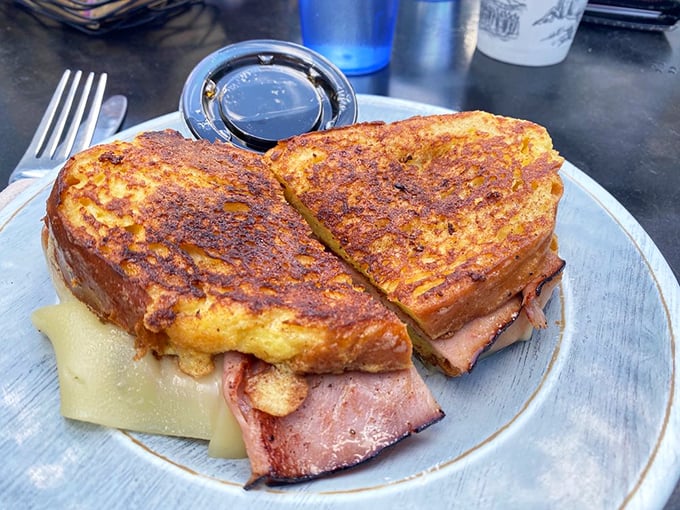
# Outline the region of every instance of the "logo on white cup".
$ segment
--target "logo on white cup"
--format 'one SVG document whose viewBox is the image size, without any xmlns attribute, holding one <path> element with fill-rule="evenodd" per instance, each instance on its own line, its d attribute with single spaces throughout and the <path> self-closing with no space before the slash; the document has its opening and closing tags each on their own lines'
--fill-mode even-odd
<svg viewBox="0 0 680 510">
<path fill-rule="evenodd" d="M 580 22 L 587 0 L 482 0 L 480 5 L 479 28 L 477 48 L 484 53 L 496 59 L 511 63 L 527 65 L 549 65 L 559 62 L 565 58 Z"/>
<path fill-rule="evenodd" d="M 516 0 L 486 0 L 481 2 L 479 28 L 494 37 L 504 40 L 516 39 L 520 34 L 522 13 L 527 9 L 527 3 Z M 528 19 L 529 23 L 534 26 L 560 22 L 560 26 L 541 40 L 547 40 L 557 46 L 571 42 L 578 26 L 584 5 L 583 0 L 559 0 L 556 4 L 550 7 L 536 19 Z M 564 26 L 565 20 L 573 22 Z"/>
</svg>

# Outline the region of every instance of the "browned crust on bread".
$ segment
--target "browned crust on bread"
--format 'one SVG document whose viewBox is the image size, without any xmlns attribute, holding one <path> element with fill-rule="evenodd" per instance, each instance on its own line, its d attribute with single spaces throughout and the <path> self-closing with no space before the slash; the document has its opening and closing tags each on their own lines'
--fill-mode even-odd
<svg viewBox="0 0 680 510">
<path fill-rule="evenodd" d="M 150 350 L 160 355 L 177 353 L 182 369 L 197 376 L 211 369 L 210 355 L 234 349 L 305 374 L 356 370 L 379 371 L 410 367 L 411 345 L 403 324 L 354 283 L 342 264 L 314 239 L 304 221 L 284 200 L 280 187 L 257 155 L 224 144 L 185 140 L 177 133 L 168 131 L 142 134 L 131 143 L 121 142 L 95 147 L 70 159 L 58 176 L 47 203 L 46 228 L 55 241 L 55 259 L 70 290 L 101 317 L 136 335 L 139 352 Z"/>
<path fill-rule="evenodd" d="M 402 308 L 432 340 L 456 331 L 471 320 L 494 310 L 519 292 L 539 273 L 548 255 L 563 186 L 558 173 L 563 160 L 554 150 L 546 129 L 530 122 L 501 117 L 482 112 L 466 112 L 458 114 L 412 118 L 386 125 L 375 123 L 358 125 L 296 137 L 283 142 L 266 154 L 271 168 L 286 188 L 287 198 L 303 212 L 319 237 L 359 270 L 393 302 Z"/>
</svg>

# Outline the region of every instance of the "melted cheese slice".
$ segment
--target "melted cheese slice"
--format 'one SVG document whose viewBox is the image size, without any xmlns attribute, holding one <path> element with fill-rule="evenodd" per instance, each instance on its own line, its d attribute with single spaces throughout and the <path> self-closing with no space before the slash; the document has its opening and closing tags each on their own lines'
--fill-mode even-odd
<svg viewBox="0 0 680 510">
<path fill-rule="evenodd" d="M 222 393 L 221 371 L 217 370 L 211 375 L 197 380 L 178 370 L 175 360 L 167 357 L 158 360 L 150 354 L 136 362 L 133 337 L 113 325 L 103 323 L 81 302 L 72 299 L 36 310 L 31 317 L 35 327 L 48 336 L 55 351 L 60 389 L 62 415 L 72 419 L 140 432 L 209 440 L 208 454 L 215 457 L 238 458 L 246 456 L 239 426 L 227 406 Z"/>
</svg>

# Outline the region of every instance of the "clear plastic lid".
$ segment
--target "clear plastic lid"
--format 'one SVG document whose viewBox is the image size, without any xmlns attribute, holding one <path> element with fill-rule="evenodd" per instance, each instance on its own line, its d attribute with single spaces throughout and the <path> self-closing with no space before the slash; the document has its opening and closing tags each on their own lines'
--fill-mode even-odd
<svg viewBox="0 0 680 510">
<path fill-rule="evenodd" d="M 238 146 L 257 151 L 265 151 L 281 140 L 301 133 L 350 124 L 356 121 L 357 109 L 355 93 L 349 81 L 341 71 L 318 53 L 295 43 L 272 40 L 251 40 L 225 47 L 207 56 L 193 70 L 185 83 L 180 102 L 180 113 L 194 136 L 205 139 L 228 141 Z"/>
</svg>

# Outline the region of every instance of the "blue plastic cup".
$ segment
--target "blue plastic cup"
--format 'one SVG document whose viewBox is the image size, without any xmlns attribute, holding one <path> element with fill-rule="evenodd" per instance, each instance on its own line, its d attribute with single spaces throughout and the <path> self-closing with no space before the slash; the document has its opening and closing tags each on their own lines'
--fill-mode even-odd
<svg viewBox="0 0 680 510">
<path fill-rule="evenodd" d="M 299 5 L 302 39 L 304 45 L 326 57 L 347 75 L 359 75 L 372 73 L 386 67 L 390 61 L 399 4 L 399 0 L 299 0 Z"/>
</svg>

